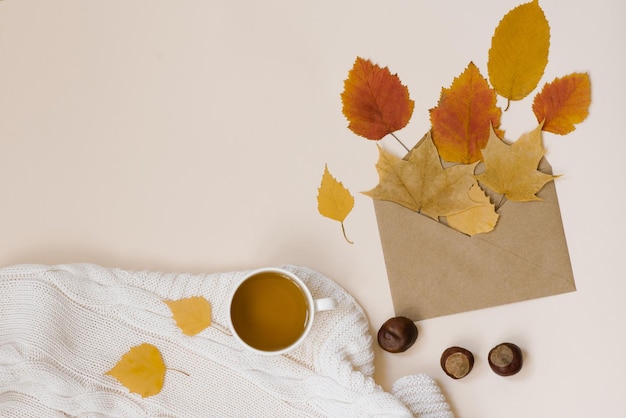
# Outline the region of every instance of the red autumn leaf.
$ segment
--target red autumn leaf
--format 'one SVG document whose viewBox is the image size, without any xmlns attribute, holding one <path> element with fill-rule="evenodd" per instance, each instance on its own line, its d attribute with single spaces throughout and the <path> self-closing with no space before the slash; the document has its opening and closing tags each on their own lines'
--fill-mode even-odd
<svg viewBox="0 0 626 418">
<path fill-rule="evenodd" d="M 591 93 L 590 80 L 588 74 L 584 73 L 573 73 L 561 78 L 557 78 L 543 87 L 542 91 L 535 96 L 532 108 L 538 122 L 544 121 L 543 130 L 557 134 L 564 135 L 575 130 L 575 124 L 582 122 L 588 115 L 588 110 L 591 100 Z"/>
<path fill-rule="evenodd" d="M 470 62 L 468 66 L 459 76 L 454 79 L 450 88 L 443 88 L 440 97 L 437 107 L 430 110 L 430 116 L 432 127 L 432 137 L 440 155 L 447 162 L 472 163 L 482 159 L 481 150 L 487 144 L 492 126 L 497 130 L 500 124 L 501 110 L 496 105 L 496 94 L 474 63 Z"/>
<path fill-rule="evenodd" d="M 356 134 L 371 140 L 379 140 L 388 134 L 403 128 L 407 125 L 412 115 L 414 103 L 409 97 L 408 89 L 400 81 L 397 75 L 392 75 L 387 67 L 382 68 L 368 60 L 357 57 L 353 67 L 350 71 L 347 78 L 344 82 L 344 90 L 341 96 L 343 107 L 342 111 L 349 122 L 349 129 Z"/>
</svg>

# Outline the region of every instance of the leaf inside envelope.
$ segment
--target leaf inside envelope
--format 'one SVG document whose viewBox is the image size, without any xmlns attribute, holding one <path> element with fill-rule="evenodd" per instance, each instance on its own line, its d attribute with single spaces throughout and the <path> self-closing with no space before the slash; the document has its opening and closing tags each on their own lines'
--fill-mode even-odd
<svg viewBox="0 0 626 418">
<path fill-rule="evenodd" d="M 442 158 L 448 162 L 471 163 L 481 160 L 481 150 L 486 145 L 489 138 L 491 126 L 498 128 L 500 124 L 501 110 L 496 105 L 496 94 L 482 75 L 474 63 L 470 62 L 468 66 L 452 83 L 449 89 L 443 87 L 437 107 L 430 110 L 430 117 L 432 125 L 432 138 Z"/>
<path fill-rule="evenodd" d="M 132 393 L 136 393 L 144 397 L 152 396 L 159 393 L 163 386 L 166 368 L 163 362 L 160 352 L 153 344 L 144 343 L 140 345 L 133 347 L 125 354 L 121 358 L 115 366 L 105 374 L 114 377 Z"/>
<path fill-rule="evenodd" d="M 485 172 L 477 176 L 477 180 L 497 193 L 505 195 L 510 200 L 523 202 L 527 201 L 542 200 L 535 195 L 548 182 L 558 177 L 538 171 L 538 165 L 545 152 L 541 137 L 542 126 L 540 125 L 532 131 L 523 135 L 515 142 L 509 145 L 497 137 L 492 130 L 489 142 L 483 151 L 483 155 L 485 167 Z"/>
<path fill-rule="evenodd" d="M 199 333 L 211 325 L 211 306 L 208 300 L 200 296 L 192 297 L 171 301 L 165 301 L 172 313 L 177 325 L 185 335 L 193 336 Z"/>
<path fill-rule="evenodd" d="M 472 186 L 469 192 L 469 197 L 480 205 L 449 216 L 448 215 L 447 220 L 448 225 L 459 231 L 471 236 L 482 233 L 490 232 L 495 228 L 499 215 L 495 210 L 495 205 L 491 203 L 489 198 L 476 181 Z"/>
<path fill-rule="evenodd" d="M 469 197 L 469 191 L 474 181 L 473 175 L 476 164 L 458 165 L 444 169 L 435 146 L 429 132 L 409 154 L 406 160 L 401 159 L 391 154 L 379 147 L 379 159 L 376 165 L 379 176 L 379 184 L 373 189 L 364 193 L 374 199 L 393 201 L 412 210 L 420 212 L 436 220 L 441 216 L 447 216 L 480 205 Z"/>
</svg>

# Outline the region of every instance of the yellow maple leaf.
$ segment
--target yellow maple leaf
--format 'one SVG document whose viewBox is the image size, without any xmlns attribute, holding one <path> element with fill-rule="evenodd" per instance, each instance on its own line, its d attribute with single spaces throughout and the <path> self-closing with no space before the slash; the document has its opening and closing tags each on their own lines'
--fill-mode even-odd
<svg viewBox="0 0 626 418">
<path fill-rule="evenodd" d="M 163 386 L 166 368 L 163 362 L 160 352 L 153 344 L 144 343 L 131 348 L 119 361 L 112 369 L 104 374 L 109 375 L 114 377 L 132 393 L 136 393 L 144 397 L 152 396 L 160 392 Z"/>
<path fill-rule="evenodd" d="M 548 56 L 550 41 L 550 27 L 543 11 L 536 0 L 520 5 L 508 12 L 502 19 L 495 30 L 488 56 L 488 73 L 491 84 L 498 94 L 510 100 L 521 100 L 536 88 L 543 74 L 548 61 Z"/>
<path fill-rule="evenodd" d="M 538 165 L 545 152 L 541 138 L 542 126 L 541 124 L 531 132 L 521 135 L 519 139 L 510 145 L 499 139 L 492 129 L 491 135 L 486 147 L 482 150 L 485 167 L 485 172 L 477 176 L 477 180 L 494 191 L 505 196 L 510 200 L 523 202 L 525 201 L 542 200 L 535 195 L 548 182 L 558 177 L 538 171 Z"/>
<path fill-rule="evenodd" d="M 492 231 L 495 227 L 499 216 L 495 209 L 495 205 L 491 203 L 489 198 L 481 188 L 476 181 L 469 190 L 469 197 L 479 205 L 449 216 L 447 218 L 448 225 L 459 231 L 471 236 Z"/>
<path fill-rule="evenodd" d="M 342 183 L 336 180 L 329 171 L 326 164 L 317 196 L 318 206 L 318 210 L 321 215 L 340 222 L 345 240 L 352 244 L 352 242 L 347 238 L 343 222 L 354 207 L 354 198 L 350 193 L 348 189 L 344 187 Z"/>
<path fill-rule="evenodd" d="M 406 160 L 398 158 L 379 147 L 379 159 L 376 165 L 379 176 L 379 183 L 375 188 L 364 193 L 374 199 L 392 201 L 437 220 L 441 216 L 447 216 L 478 205 L 467 193 L 474 182 L 473 172 L 477 163 L 463 165 L 461 164 L 444 169 L 429 131 L 409 154 Z"/>
<path fill-rule="evenodd" d="M 192 336 L 197 334 L 211 325 L 211 306 L 208 300 L 200 296 L 196 296 L 178 300 L 165 302 L 172 312 L 177 325 L 182 331 L 186 335 Z"/>
</svg>

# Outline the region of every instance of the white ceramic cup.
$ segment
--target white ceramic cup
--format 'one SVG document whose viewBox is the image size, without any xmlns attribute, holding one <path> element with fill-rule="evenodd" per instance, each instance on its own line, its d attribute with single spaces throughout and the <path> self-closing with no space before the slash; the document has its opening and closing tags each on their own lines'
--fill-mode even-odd
<svg viewBox="0 0 626 418">
<path fill-rule="evenodd" d="M 254 353 L 266 355 L 279 355 L 291 351 L 303 342 L 311 330 L 316 312 L 334 309 L 337 302 L 332 298 L 314 299 L 306 284 L 292 272 L 278 268 L 260 268 L 250 272 L 237 284 L 228 301 L 228 314 L 229 328 L 232 334 L 241 345 Z"/>
</svg>

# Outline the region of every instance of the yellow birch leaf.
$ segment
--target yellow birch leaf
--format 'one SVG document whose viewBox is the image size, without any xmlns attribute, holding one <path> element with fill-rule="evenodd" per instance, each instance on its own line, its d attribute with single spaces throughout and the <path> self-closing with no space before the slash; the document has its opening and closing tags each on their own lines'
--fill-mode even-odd
<svg viewBox="0 0 626 418">
<path fill-rule="evenodd" d="M 532 131 L 523 135 L 516 141 L 509 145 L 497 137 L 493 129 L 487 146 L 482 150 L 485 167 L 485 172 L 475 177 L 479 182 L 497 193 L 505 195 L 510 200 L 522 202 L 540 200 L 535 194 L 548 182 L 558 177 L 538 171 L 538 165 L 545 152 L 541 139 L 542 125 L 540 125 Z"/>
<path fill-rule="evenodd" d="M 510 100 L 522 100 L 536 88 L 543 74 L 548 61 L 548 57 L 550 41 L 550 27 L 543 11 L 536 0 L 520 5 L 508 12 L 499 23 L 495 30 L 488 56 L 488 73 L 491 84 L 498 94 Z"/>
<path fill-rule="evenodd" d="M 185 335 L 193 336 L 199 333 L 211 325 L 211 306 L 208 300 L 200 296 L 196 296 L 179 300 L 165 302 L 172 312 L 177 325 Z"/>
<path fill-rule="evenodd" d="M 119 361 L 112 369 L 104 374 L 115 378 L 132 393 L 136 393 L 144 397 L 152 396 L 159 393 L 163 386 L 166 368 L 163 362 L 160 352 L 156 346 L 146 343 L 131 348 Z"/>
<path fill-rule="evenodd" d="M 318 206 L 318 210 L 321 215 L 337 221 L 341 223 L 343 235 L 347 242 L 352 243 L 346 236 L 345 229 L 343 222 L 354 207 L 354 198 L 350 193 L 348 189 L 344 187 L 342 183 L 336 180 L 329 171 L 326 164 L 317 196 Z"/>
<path fill-rule="evenodd" d="M 499 217 L 495 210 L 495 205 L 491 203 L 489 198 L 481 188 L 476 181 L 469 190 L 469 197 L 480 205 L 452 215 L 446 218 L 449 226 L 459 231 L 471 236 L 476 234 L 489 232 L 494 229 Z"/>
</svg>

